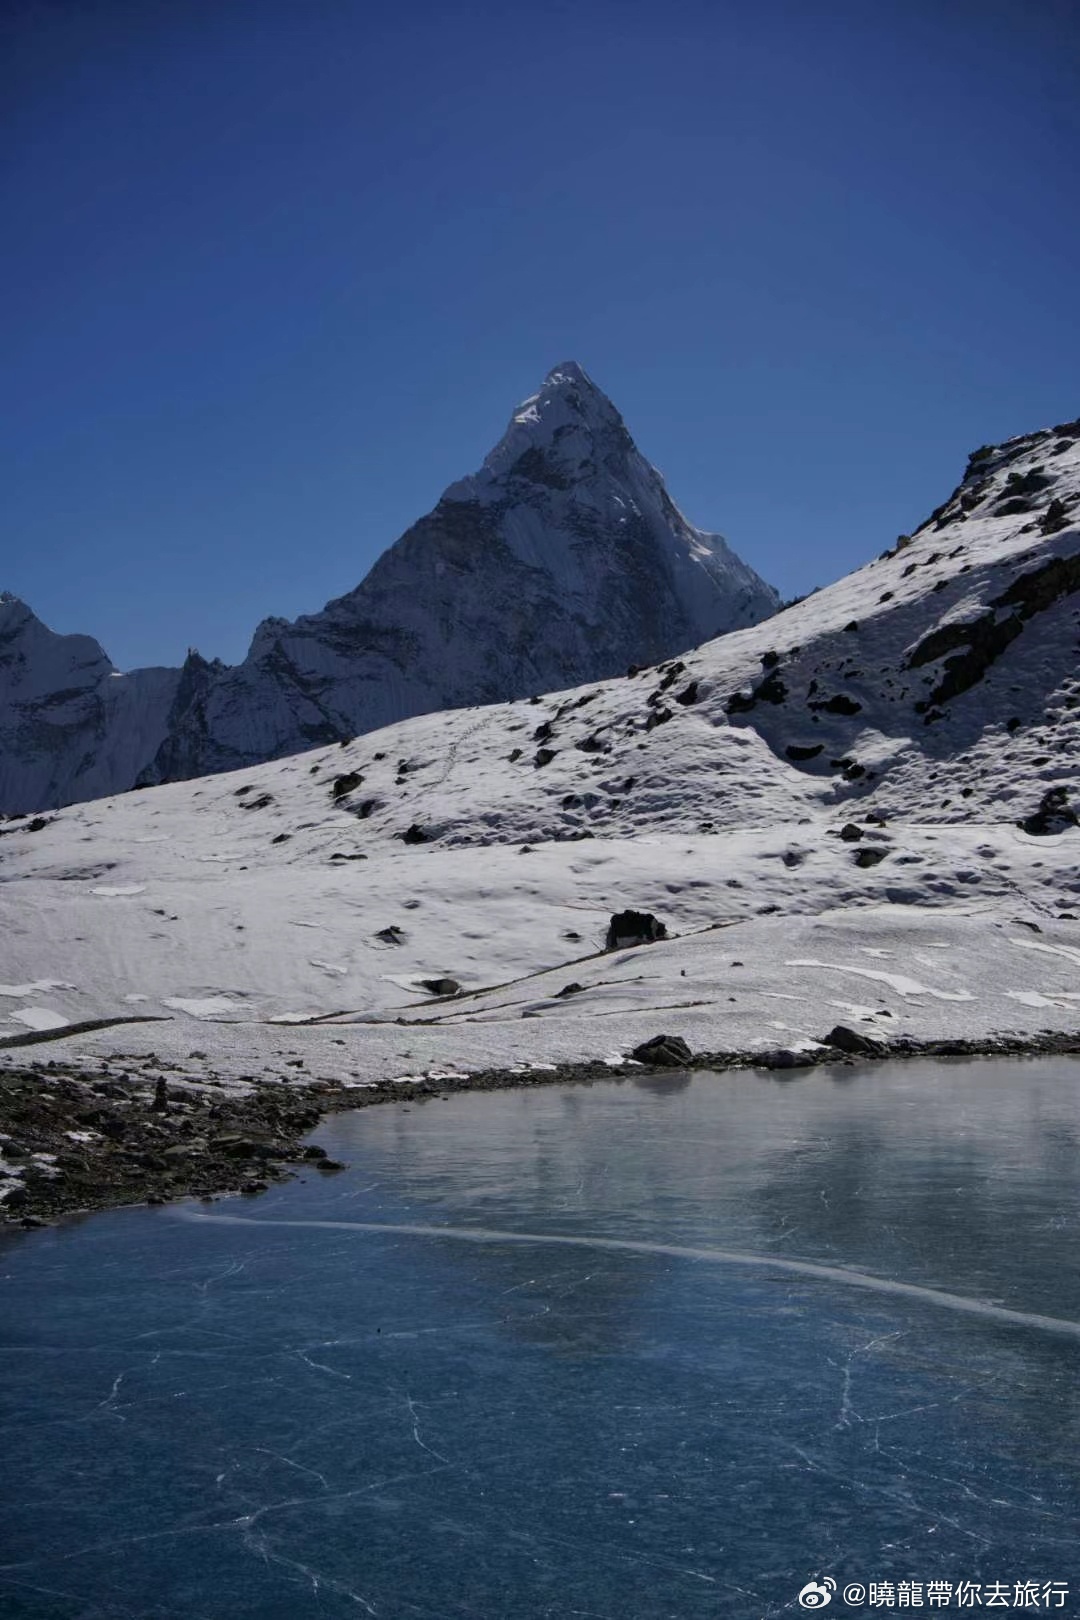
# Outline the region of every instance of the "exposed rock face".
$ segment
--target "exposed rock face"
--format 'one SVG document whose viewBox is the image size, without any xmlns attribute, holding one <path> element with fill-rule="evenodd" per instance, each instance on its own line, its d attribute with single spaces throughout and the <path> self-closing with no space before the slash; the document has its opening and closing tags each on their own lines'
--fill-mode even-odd
<svg viewBox="0 0 1080 1620">
<path fill-rule="evenodd" d="M 11 626 L 19 662 L 0 663 L 0 742 L 5 743 L 0 810 L 24 812 L 145 785 L 233 769 L 349 738 L 412 715 L 515 698 L 621 673 L 632 662 L 644 666 L 730 630 L 754 624 L 775 611 L 780 598 L 716 536 L 694 529 L 673 505 L 658 474 L 639 454 L 617 410 L 575 362 L 552 371 L 537 394 L 524 402 L 479 472 L 450 486 L 437 505 L 386 552 L 356 589 L 312 615 L 261 623 L 242 664 L 229 668 L 191 654 L 182 669 L 117 674 L 95 641 L 54 637 L 19 603 L 33 631 Z"/>
<path fill-rule="evenodd" d="M 16 597 L 0 592 L 0 812 L 24 812 L 101 796 L 133 784 L 139 771 L 163 744 L 183 672 L 164 668 L 141 669 L 124 676 L 115 670 L 100 645 L 88 636 L 54 634 Z"/>
</svg>

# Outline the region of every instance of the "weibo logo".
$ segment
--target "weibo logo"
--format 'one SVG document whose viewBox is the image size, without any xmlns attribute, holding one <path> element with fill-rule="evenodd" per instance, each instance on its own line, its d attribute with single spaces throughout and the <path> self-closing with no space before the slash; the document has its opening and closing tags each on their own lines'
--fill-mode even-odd
<svg viewBox="0 0 1080 1620">
<path fill-rule="evenodd" d="M 822 1582 L 811 1580 L 802 1588 L 798 1595 L 798 1601 L 801 1606 L 808 1609 L 821 1609 L 830 1603 L 837 1584 L 835 1580 L 827 1576 Z"/>
</svg>

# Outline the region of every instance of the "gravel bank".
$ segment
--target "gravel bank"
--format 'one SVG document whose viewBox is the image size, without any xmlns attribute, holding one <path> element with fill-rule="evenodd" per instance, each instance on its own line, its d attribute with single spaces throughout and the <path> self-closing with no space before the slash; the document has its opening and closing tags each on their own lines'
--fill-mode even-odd
<svg viewBox="0 0 1080 1620">
<path fill-rule="evenodd" d="M 0 1071 L 0 1225 L 34 1227 L 71 1214 L 133 1204 L 158 1204 L 182 1197 L 211 1197 L 227 1193 L 254 1195 L 304 1169 L 330 1175 L 343 1167 L 305 1139 L 326 1112 L 447 1096 L 455 1092 L 618 1079 L 624 1071 L 596 1061 L 528 1071 L 492 1070 L 463 1075 L 340 1087 L 320 1081 L 259 1082 L 246 1091 L 165 1071 L 160 1063 L 133 1064 L 128 1060 L 90 1073 L 59 1062 L 33 1063 Z M 825 1064 L 866 1063 L 908 1057 L 954 1059 L 994 1056 L 1080 1054 L 1080 1034 L 1048 1033 L 1040 1036 L 922 1042 L 906 1039 L 850 1054 L 831 1046 L 797 1050 L 695 1053 L 689 1066 L 695 1070 L 764 1069 L 798 1072 Z"/>
</svg>

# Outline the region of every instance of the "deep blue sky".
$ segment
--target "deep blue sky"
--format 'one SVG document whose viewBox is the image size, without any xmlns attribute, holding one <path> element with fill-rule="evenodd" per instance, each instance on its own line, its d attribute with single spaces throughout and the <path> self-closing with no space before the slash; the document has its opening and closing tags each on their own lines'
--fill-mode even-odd
<svg viewBox="0 0 1080 1620">
<path fill-rule="evenodd" d="M 261 616 L 312 610 L 356 584 L 382 549 L 488 452 L 515 405 L 558 360 L 576 357 L 613 398 L 688 517 L 720 532 L 787 596 L 827 582 L 874 555 L 949 493 L 971 448 L 1080 412 L 1080 9 L 1073 0 L 697 0 L 368 0 L 8 0 L 3 9 L 5 391 L 8 462 L 0 587 L 17 591 L 53 628 L 94 633 L 119 665 L 180 660 L 187 646 L 236 660 Z"/>
</svg>

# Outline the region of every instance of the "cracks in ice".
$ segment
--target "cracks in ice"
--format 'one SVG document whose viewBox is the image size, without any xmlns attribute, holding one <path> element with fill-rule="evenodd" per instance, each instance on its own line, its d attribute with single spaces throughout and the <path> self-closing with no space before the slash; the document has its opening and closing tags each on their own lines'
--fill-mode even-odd
<svg viewBox="0 0 1080 1620">
<path fill-rule="evenodd" d="M 249 1538 L 245 1533 L 244 1544 L 246 1548 L 260 1556 L 267 1565 L 274 1564 L 296 1572 L 308 1581 L 312 1595 L 318 1603 L 322 1588 L 346 1598 L 372 1616 L 377 1616 L 379 1611 L 371 1602 L 340 1580 L 321 1574 L 299 1560 L 291 1559 L 267 1544 L 264 1538 L 260 1536 Z"/>
<path fill-rule="evenodd" d="M 852 1426 L 852 1421 L 859 1423 L 865 1421 L 855 1409 L 851 1399 L 852 1369 L 856 1357 L 867 1353 L 884 1343 L 896 1340 L 904 1336 L 903 1330 L 897 1331 L 880 1336 L 852 1350 L 841 1369 L 841 1392 L 840 1407 L 833 1428 L 847 1428 Z M 831 1367 L 838 1365 L 831 1358 L 827 1358 Z"/>
<path fill-rule="evenodd" d="M 411 1421 L 413 1438 L 418 1446 L 427 1453 L 448 1466 L 454 1466 L 450 1460 L 430 1446 L 426 1442 L 421 1436 L 419 1426 L 420 1421 L 416 1403 L 406 1389 L 403 1393 L 403 1399 Z"/>
<path fill-rule="evenodd" d="M 246 1262 L 237 1260 L 231 1262 L 219 1272 L 210 1276 L 203 1281 L 193 1281 L 190 1286 L 196 1294 L 205 1299 L 210 1289 L 214 1285 L 225 1281 L 246 1269 Z"/>
<path fill-rule="evenodd" d="M 364 1485 L 315 1497 L 307 1496 L 287 1498 L 265 1504 L 250 1511 L 202 1523 L 181 1525 L 93 1542 L 63 1553 L 49 1554 L 52 1563 L 66 1563 L 93 1554 L 116 1552 L 124 1548 L 232 1530 L 240 1531 L 244 1535 L 269 1515 L 296 1509 L 324 1509 L 367 1496 L 386 1488 L 430 1478 L 454 1468 L 453 1463 L 414 1471 L 375 1480 Z M 0 1565 L 0 1575 L 9 1576 L 20 1569 L 31 1570 L 42 1560 L 27 1559 Z"/>
<path fill-rule="evenodd" d="M 285 1466 L 316 1479 L 325 1491 L 329 1491 L 330 1487 L 323 1474 L 296 1461 L 283 1454 L 263 1446 L 256 1446 L 253 1451 L 271 1457 Z M 219 1482 L 226 1476 L 222 1475 L 217 1477 Z"/>
<path fill-rule="evenodd" d="M 107 1396 L 93 1408 L 87 1416 L 91 1417 L 100 1412 L 106 1412 L 115 1417 L 122 1423 L 127 1421 L 121 1412 L 117 1409 L 116 1400 L 119 1390 L 128 1373 L 125 1369 L 116 1374 L 109 1392 Z"/>
<path fill-rule="evenodd" d="M 352 1382 L 352 1375 L 323 1363 L 315 1361 L 309 1356 L 303 1348 L 296 1348 L 289 1353 L 314 1370 L 326 1373 L 345 1382 Z"/>
</svg>

